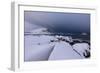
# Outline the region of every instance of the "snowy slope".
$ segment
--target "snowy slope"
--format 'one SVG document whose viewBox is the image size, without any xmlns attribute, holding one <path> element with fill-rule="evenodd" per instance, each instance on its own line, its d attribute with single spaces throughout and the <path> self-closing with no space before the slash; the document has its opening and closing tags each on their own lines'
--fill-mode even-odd
<svg viewBox="0 0 100 73">
<path fill-rule="evenodd" d="M 25 52 L 24 57 L 25 55 L 25 61 L 35 61 L 48 60 L 48 58 L 52 51 L 54 47 L 54 43 L 50 43 L 50 39 L 53 39 L 55 37 L 42 35 L 40 36 L 36 36 L 28 35 L 26 36 L 25 37 Z"/>
<path fill-rule="evenodd" d="M 49 41 L 55 39 L 55 38 L 56 37 L 52 36 L 43 35 L 37 36 L 28 35 L 24 37 L 25 45 L 26 48 L 29 44 L 30 45 L 42 44 L 46 44 L 51 42 Z"/>
<path fill-rule="evenodd" d="M 29 46 L 29 47 L 25 49 L 25 61 L 37 61 L 48 60 L 48 58 L 52 51 L 54 47 L 54 45 L 52 44 L 46 44 L 44 45 L 35 45 Z"/>
<path fill-rule="evenodd" d="M 75 52 L 72 48 L 72 46 L 68 43 L 61 41 L 56 43 L 54 48 L 50 56 L 49 55 L 49 60 L 60 60 L 73 59 L 81 59 L 82 57 Z"/>
<path fill-rule="evenodd" d="M 84 59 L 85 55 L 84 57 L 83 53 L 87 54 L 85 50 L 88 50 L 86 51 L 90 52 L 90 48 L 89 50 L 90 46 L 86 43 L 77 43 L 73 45 L 73 49 L 75 49 L 79 54 L 80 52 L 80 54 Z"/>
</svg>

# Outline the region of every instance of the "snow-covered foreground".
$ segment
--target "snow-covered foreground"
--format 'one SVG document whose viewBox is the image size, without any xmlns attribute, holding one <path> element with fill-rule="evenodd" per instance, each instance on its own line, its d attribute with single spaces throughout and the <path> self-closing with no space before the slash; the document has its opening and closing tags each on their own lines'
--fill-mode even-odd
<svg viewBox="0 0 100 73">
<path fill-rule="evenodd" d="M 36 61 L 51 60 L 59 60 L 74 59 L 81 59 L 85 58 L 85 55 L 87 55 L 86 49 L 89 53 L 90 51 L 89 47 L 91 47 L 86 43 L 77 43 L 73 45 L 72 45 L 69 43 L 70 42 L 72 42 L 72 40 L 70 41 L 69 40 L 68 38 L 69 37 L 58 37 L 46 35 L 33 36 L 31 35 L 26 35 L 25 38 L 25 48 L 24 57 L 25 59 L 23 60 L 28 61 Z M 68 40 L 68 42 L 65 41 L 66 40 Z M 65 40 L 64 41 L 63 38 L 65 39 Z"/>
<path fill-rule="evenodd" d="M 38 45 L 40 46 L 36 45 L 32 45 L 30 48 L 26 49 L 25 50 L 25 61 L 37 61 L 48 60 L 48 58 L 52 51 L 54 47 L 54 45 L 52 44 L 47 44 L 43 45 Z"/>
</svg>

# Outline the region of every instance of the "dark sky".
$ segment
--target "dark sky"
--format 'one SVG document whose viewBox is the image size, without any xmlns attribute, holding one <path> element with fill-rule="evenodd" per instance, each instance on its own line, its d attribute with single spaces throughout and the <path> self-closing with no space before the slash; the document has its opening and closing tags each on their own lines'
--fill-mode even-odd
<svg viewBox="0 0 100 73">
<path fill-rule="evenodd" d="M 90 14 L 80 13 L 68 13 L 54 12 L 46 12 L 32 11 L 26 11 L 24 12 L 25 18 L 24 17 L 25 21 L 29 22 L 30 23 L 34 25 L 32 26 L 36 25 L 43 27 L 44 27 L 48 28 L 51 32 L 55 32 L 59 33 L 57 32 L 66 33 L 84 33 L 82 32 L 89 33 L 90 31 Z M 25 27 L 27 25 L 29 27 L 32 27 L 30 26 L 29 26 L 26 24 L 25 23 Z"/>
</svg>

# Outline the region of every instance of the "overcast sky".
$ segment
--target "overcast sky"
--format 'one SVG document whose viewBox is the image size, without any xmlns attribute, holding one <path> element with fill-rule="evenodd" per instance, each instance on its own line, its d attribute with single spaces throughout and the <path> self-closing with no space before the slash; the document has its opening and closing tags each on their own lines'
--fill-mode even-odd
<svg viewBox="0 0 100 73">
<path fill-rule="evenodd" d="M 25 31 L 27 32 L 35 29 L 39 27 L 44 27 L 48 28 L 51 32 L 55 32 L 70 33 L 74 33 L 85 32 L 89 33 L 90 31 L 90 14 L 76 13 L 68 13 L 54 12 L 46 12 L 32 11 L 25 11 L 24 14 L 25 27 Z"/>
</svg>

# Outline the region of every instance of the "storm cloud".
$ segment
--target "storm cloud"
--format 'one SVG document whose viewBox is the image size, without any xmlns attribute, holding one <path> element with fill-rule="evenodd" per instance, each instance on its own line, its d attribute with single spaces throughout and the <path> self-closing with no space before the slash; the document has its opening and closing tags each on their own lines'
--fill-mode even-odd
<svg viewBox="0 0 100 73">
<path fill-rule="evenodd" d="M 37 26 L 42 27 L 49 28 L 47 29 L 51 32 L 55 32 L 70 33 L 78 33 L 82 32 L 80 33 L 84 32 L 89 33 L 90 31 L 90 14 L 84 13 L 68 13 L 54 12 L 49 12 L 35 11 L 24 11 L 24 16 L 25 26 L 29 26 L 28 25 L 26 22 L 30 23 L 31 25 L 31 26 L 28 27 L 31 28 L 32 26 L 32 24 L 37 27 Z M 27 31 L 25 32 L 28 32 L 28 28 Z M 35 29 L 34 27 L 33 29 Z"/>
</svg>

